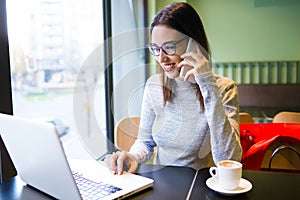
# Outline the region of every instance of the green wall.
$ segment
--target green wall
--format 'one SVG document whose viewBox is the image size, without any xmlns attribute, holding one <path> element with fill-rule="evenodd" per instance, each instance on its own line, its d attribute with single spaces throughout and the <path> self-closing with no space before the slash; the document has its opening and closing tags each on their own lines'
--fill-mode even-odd
<svg viewBox="0 0 300 200">
<path fill-rule="evenodd" d="M 203 21 L 212 51 L 213 62 L 240 62 L 263 61 L 291 61 L 300 60 L 300 0 L 186 0 L 197 10 Z M 157 0 L 153 2 L 156 12 L 166 5 L 175 1 L 165 0 Z"/>
</svg>

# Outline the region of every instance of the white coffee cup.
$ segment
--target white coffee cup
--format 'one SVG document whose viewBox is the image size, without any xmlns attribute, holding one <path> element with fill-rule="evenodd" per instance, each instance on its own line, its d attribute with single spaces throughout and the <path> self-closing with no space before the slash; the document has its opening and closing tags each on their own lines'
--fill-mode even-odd
<svg viewBox="0 0 300 200">
<path fill-rule="evenodd" d="M 219 187 L 226 190 L 234 190 L 239 186 L 240 180 L 242 176 L 242 164 L 239 162 L 231 160 L 224 160 L 217 163 L 217 167 L 211 167 L 209 170 L 210 173 L 212 177 L 216 178 Z"/>
</svg>

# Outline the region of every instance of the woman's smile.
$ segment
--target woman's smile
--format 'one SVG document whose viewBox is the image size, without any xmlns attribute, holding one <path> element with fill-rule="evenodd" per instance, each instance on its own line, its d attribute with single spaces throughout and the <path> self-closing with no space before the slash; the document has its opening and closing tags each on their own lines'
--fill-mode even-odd
<svg viewBox="0 0 300 200">
<path fill-rule="evenodd" d="M 174 68 L 175 70 L 175 64 L 173 63 L 161 63 L 161 65 L 163 68 L 165 72 L 169 72 L 173 70 Z"/>
</svg>

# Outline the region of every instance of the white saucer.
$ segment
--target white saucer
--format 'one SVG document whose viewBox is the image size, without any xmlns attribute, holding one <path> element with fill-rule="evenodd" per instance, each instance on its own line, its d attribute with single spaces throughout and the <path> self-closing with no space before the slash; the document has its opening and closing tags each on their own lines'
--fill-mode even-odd
<svg viewBox="0 0 300 200">
<path fill-rule="evenodd" d="M 250 191 L 252 188 L 252 183 L 247 180 L 242 178 L 238 187 L 234 190 L 226 190 L 219 187 L 217 182 L 216 178 L 212 177 L 208 179 L 207 178 L 206 184 L 209 188 L 219 193 L 227 196 L 231 196 L 244 193 Z"/>
</svg>

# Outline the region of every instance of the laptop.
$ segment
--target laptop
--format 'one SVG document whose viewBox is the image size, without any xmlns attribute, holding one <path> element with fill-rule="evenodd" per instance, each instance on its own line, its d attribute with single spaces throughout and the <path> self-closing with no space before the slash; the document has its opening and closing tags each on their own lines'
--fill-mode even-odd
<svg viewBox="0 0 300 200">
<path fill-rule="evenodd" d="M 65 152 L 54 125 L 50 123 L 39 122 L 10 115 L 0 114 L 0 134 L 15 166 L 19 175 L 24 182 L 33 187 L 41 191 L 58 199 L 66 200 L 89 199 L 121 199 L 152 186 L 154 181 L 152 179 L 129 173 L 125 173 L 122 175 L 113 175 L 112 171 L 102 163 L 94 160 L 67 159 Z M 97 186 L 93 189 L 88 189 L 88 192 L 82 190 L 87 186 L 93 186 Z"/>
</svg>

